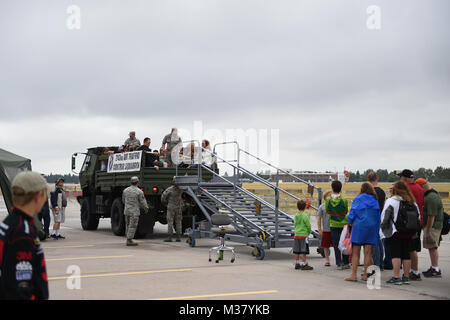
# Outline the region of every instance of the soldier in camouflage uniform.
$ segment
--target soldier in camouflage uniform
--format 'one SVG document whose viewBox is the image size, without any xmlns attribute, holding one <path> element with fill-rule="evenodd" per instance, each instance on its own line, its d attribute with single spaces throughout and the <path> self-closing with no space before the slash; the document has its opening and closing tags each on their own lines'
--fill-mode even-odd
<svg viewBox="0 0 450 320">
<path fill-rule="evenodd" d="M 138 188 L 139 178 L 135 176 L 131 178 L 131 185 L 123 191 L 122 197 L 122 201 L 125 205 L 124 212 L 126 224 L 126 235 L 127 239 L 126 244 L 128 246 L 133 246 L 138 245 L 131 239 L 133 239 L 138 225 L 140 213 L 140 209 L 143 208 L 147 214 L 149 209 L 148 205 L 145 199 L 143 191 Z"/>
<path fill-rule="evenodd" d="M 181 241 L 182 227 L 182 195 L 183 191 L 178 186 L 174 185 L 165 190 L 162 195 L 160 200 L 164 203 L 168 203 L 167 208 L 168 237 L 168 238 L 163 241 L 168 242 L 172 242 L 173 226 L 174 219 L 176 223 L 176 228 L 177 236 L 176 241 L 179 242 Z"/>
<path fill-rule="evenodd" d="M 178 135 L 178 133 L 177 128 L 172 128 L 171 133 L 166 135 L 163 140 L 161 149 L 165 152 L 165 159 L 167 162 L 169 167 L 173 167 L 174 165 L 173 161 L 172 160 L 171 153 L 173 149 L 177 145 L 182 142 L 181 138 Z M 167 143 L 167 147 L 166 149 L 166 145 Z"/>
<path fill-rule="evenodd" d="M 131 131 L 129 134 L 129 138 L 124 142 L 124 146 L 128 146 L 130 151 L 133 151 L 138 149 L 141 145 L 140 140 L 136 138 L 136 134 L 135 131 Z"/>
</svg>

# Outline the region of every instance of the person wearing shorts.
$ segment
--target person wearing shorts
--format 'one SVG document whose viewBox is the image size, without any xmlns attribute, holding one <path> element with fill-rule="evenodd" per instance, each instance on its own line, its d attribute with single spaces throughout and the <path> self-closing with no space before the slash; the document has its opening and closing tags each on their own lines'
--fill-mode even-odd
<svg viewBox="0 0 450 320">
<path fill-rule="evenodd" d="M 425 179 L 420 178 L 416 180 L 416 184 L 420 185 L 424 191 L 425 201 L 423 212 L 423 247 L 429 251 L 431 263 L 430 269 L 421 273 L 426 277 L 441 277 L 441 271 L 438 265 L 438 248 L 442 239 L 441 234 L 444 219 L 442 199 L 437 191 L 432 188 Z"/>
<path fill-rule="evenodd" d="M 410 169 L 406 169 L 399 173 L 400 181 L 405 182 L 408 186 L 409 189 L 414 196 L 415 201 L 419 209 L 421 224 L 420 222 L 421 228 L 423 225 L 423 218 L 424 196 L 424 192 L 420 185 L 416 184 L 414 180 L 414 174 Z M 409 276 L 410 279 L 416 281 L 420 281 L 421 279 L 418 264 L 418 255 L 417 253 L 421 251 L 421 241 L 420 239 L 421 233 L 420 229 L 419 232 L 414 236 L 412 241 L 413 249 L 411 253 L 411 270 Z"/>
<path fill-rule="evenodd" d="M 402 235 L 398 233 L 397 233 L 392 237 L 387 240 L 390 247 L 392 259 L 393 258 L 401 259 L 404 263 L 405 259 L 410 261 L 410 254 L 413 250 L 413 242 L 411 236 L 406 235 Z"/>
<path fill-rule="evenodd" d="M 317 214 L 317 221 L 319 236 L 321 239 L 321 245 L 320 245 L 323 249 L 325 257 L 325 266 L 330 267 L 330 261 L 329 257 L 330 253 L 330 249 L 329 248 L 333 246 L 330 228 L 330 216 L 327 214 L 324 201 L 319 207 Z M 326 201 L 326 198 L 331 195 L 331 191 L 329 191 L 324 193 L 323 199 Z"/>
<path fill-rule="evenodd" d="M 412 255 L 415 249 L 412 238 L 413 238 L 414 234 L 406 234 L 398 232 L 395 223 L 398 218 L 399 210 L 401 201 L 405 201 L 410 204 L 414 204 L 418 214 L 419 210 L 414 196 L 406 183 L 402 181 L 398 181 L 393 185 L 391 198 L 387 199 L 381 215 L 380 236 L 387 241 L 392 260 L 394 276 L 386 282 L 390 284 L 400 285 L 405 284 L 410 284 L 410 273 L 412 261 Z M 400 269 L 403 264 L 403 274 L 400 278 Z"/>
<path fill-rule="evenodd" d="M 293 253 L 297 255 L 305 255 L 310 253 L 308 244 L 306 238 L 294 238 L 294 240 Z"/>
<path fill-rule="evenodd" d="M 311 231 L 311 226 L 308 215 L 304 211 L 309 205 L 310 201 L 299 200 L 297 203 L 297 207 L 299 212 L 295 214 L 294 219 L 294 225 L 295 231 L 293 248 L 293 252 L 295 256 L 295 269 L 306 270 L 311 270 L 314 268 L 308 265 L 306 261 L 306 255 L 309 254 L 308 238 Z M 300 255 L 302 260 L 299 264 L 299 259 Z"/>
<path fill-rule="evenodd" d="M 65 210 L 67 206 L 67 199 L 65 193 L 63 189 L 64 183 L 64 179 L 61 178 L 56 181 L 55 187 L 55 191 L 50 193 L 51 206 L 54 223 L 51 238 L 56 239 L 65 239 L 65 237 L 60 234 L 60 225 L 65 222 Z"/>
<path fill-rule="evenodd" d="M 350 276 L 344 279 L 347 281 L 357 281 L 358 262 L 360 261 L 361 249 L 363 249 L 364 255 L 364 270 L 361 276 L 363 281 L 367 281 L 368 277 L 375 273 L 368 274 L 367 272 L 369 267 L 373 265 L 373 248 L 379 241 L 380 217 L 380 210 L 376 192 L 371 183 L 366 182 L 361 185 L 360 194 L 353 200 L 350 212 L 347 216 L 349 230 L 346 232 L 351 232 L 351 238 L 352 248 L 351 252 L 352 258 L 352 272 Z"/>
</svg>

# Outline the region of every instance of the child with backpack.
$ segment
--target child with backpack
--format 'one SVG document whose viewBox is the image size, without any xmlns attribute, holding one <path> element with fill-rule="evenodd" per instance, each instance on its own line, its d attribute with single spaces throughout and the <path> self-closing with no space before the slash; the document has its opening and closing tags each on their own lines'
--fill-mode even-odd
<svg viewBox="0 0 450 320">
<path fill-rule="evenodd" d="M 350 269 L 349 260 L 349 255 L 343 255 L 339 249 L 339 243 L 342 231 L 344 226 L 348 224 L 346 216 L 348 212 L 348 203 L 346 199 L 341 195 L 342 185 L 340 181 L 336 180 L 331 183 L 332 191 L 331 195 L 326 199 L 325 205 L 326 211 L 330 216 L 330 227 L 332 242 L 334 249 L 337 268 L 341 270 Z"/>
<path fill-rule="evenodd" d="M 380 238 L 387 238 L 388 245 L 390 249 L 394 271 L 394 276 L 386 283 L 398 285 L 410 284 L 409 274 L 411 266 L 411 259 L 410 255 L 414 248 L 412 238 L 420 228 L 420 218 L 419 209 L 411 192 L 406 183 L 399 181 L 394 184 L 392 191 L 392 197 L 387 200 L 381 215 Z M 400 279 L 400 267 L 403 263 L 403 275 Z"/>
</svg>

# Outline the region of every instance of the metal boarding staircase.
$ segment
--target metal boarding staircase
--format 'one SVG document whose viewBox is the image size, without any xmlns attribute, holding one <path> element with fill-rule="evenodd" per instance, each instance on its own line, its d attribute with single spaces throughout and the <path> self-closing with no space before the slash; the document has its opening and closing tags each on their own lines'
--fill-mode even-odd
<svg viewBox="0 0 450 320">
<path fill-rule="evenodd" d="M 226 240 L 243 243 L 254 248 L 252 254 L 258 259 L 263 260 L 265 253 L 264 249 L 293 247 L 294 227 L 293 217 L 279 209 L 280 194 L 284 194 L 293 199 L 299 200 L 301 199 L 279 187 L 278 181 L 274 184 L 252 173 L 240 165 L 240 154 L 244 153 L 277 170 L 277 178 L 280 173 L 289 175 L 297 181 L 307 184 L 310 188 L 318 190 L 318 202 L 320 206 L 322 193 L 321 189 L 287 172 L 280 169 L 240 148 L 236 141 L 216 144 L 213 151 L 199 147 L 199 150 L 210 153 L 216 163 L 223 163 L 233 168 L 234 176 L 232 180 L 222 177 L 209 167 L 203 164 L 200 151 L 197 161 L 198 176 L 176 176 L 175 183 L 191 196 L 205 216 L 206 220 L 198 222 L 193 219 L 192 228 L 187 229 L 185 233 L 188 237 L 188 242 L 193 248 L 197 238 L 214 238 L 215 234 L 211 232 L 211 215 L 216 213 L 229 214 L 234 232 L 225 236 Z M 273 205 L 244 188 L 236 178 L 242 173 L 256 182 L 260 183 L 273 190 L 275 197 L 275 204 Z M 237 152 L 237 159 L 226 160 L 216 154 L 216 145 L 235 144 Z M 309 247 L 320 246 L 318 233 L 312 230 L 312 235 L 309 239 Z M 214 178 L 209 183 L 202 180 L 202 169 L 212 173 Z M 316 206 L 311 205 L 311 208 L 318 210 Z M 191 143 L 196 141 L 185 141 Z"/>
</svg>

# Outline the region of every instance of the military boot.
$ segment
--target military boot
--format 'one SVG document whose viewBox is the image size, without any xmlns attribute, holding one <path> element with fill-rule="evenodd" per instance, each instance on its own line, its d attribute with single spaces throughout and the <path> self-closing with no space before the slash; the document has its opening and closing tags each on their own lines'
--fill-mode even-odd
<svg viewBox="0 0 450 320">
<path fill-rule="evenodd" d="M 127 239 L 126 244 L 128 246 L 136 246 L 139 244 L 135 242 L 131 239 Z"/>
<path fill-rule="evenodd" d="M 178 234 L 177 233 L 176 242 L 180 242 L 181 240 L 181 236 L 182 235 Z"/>
<path fill-rule="evenodd" d="M 164 242 L 172 242 L 172 237 L 169 237 L 165 239 Z"/>
</svg>

